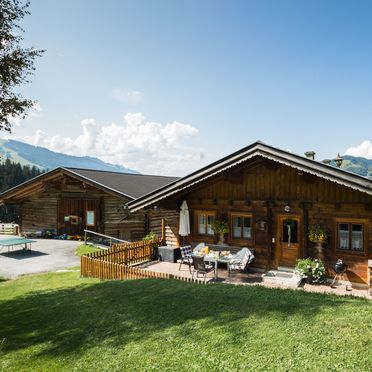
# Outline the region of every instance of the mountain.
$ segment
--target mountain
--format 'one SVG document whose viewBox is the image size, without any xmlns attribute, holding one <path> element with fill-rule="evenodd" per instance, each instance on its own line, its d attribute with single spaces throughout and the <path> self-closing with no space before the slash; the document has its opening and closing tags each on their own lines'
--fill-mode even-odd
<svg viewBox="0 0 372 372">
<path fill-rule="evenodd" d="M 40 169 L 51 169 L 62 166 L 65 167 L 90 169 L 99 170 L 132 173 L 138 173 L 137 171 L 117 165 L 106 163 L 97 158 L 85 156 L 84 157 L 72 156 L 52 151 L 42 147 L 36 146 L 13 140 L 4 140 L 0 139 L 0 156 L 3 160 L 7 158 L 22 165 L 36 166 Z"/>
<path fill-rule="evenodd" d="M 372 178 L 372 159 L 368 159 L 361 157 L 356 157 L 348 155 L 344 155 L 343 158 L 344 159 L 341 168 L 348 171 L 352 172 L 365 177 Z"/>
</svg>

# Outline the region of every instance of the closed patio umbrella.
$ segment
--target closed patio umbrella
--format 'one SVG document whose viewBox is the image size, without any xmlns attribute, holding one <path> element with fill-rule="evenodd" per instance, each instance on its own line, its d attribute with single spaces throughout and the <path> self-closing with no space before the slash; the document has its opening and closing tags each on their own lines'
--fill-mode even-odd
<svg viewBox="0 0 372 372">
<path fill-rule="evenodd" d="M 190 223 L 188 206 L 186 201 L 184 200 L 181 206 L 180 211 L 179 231 L 179 235 L 184 237 L 190 234 Z"/>
</svg>

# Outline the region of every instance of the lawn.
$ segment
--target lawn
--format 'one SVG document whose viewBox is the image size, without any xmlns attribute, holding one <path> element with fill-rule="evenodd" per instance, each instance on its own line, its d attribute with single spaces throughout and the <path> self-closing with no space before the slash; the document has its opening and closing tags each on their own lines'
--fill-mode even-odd
<svg viewBox="0 0 372 372">
<path fill-rule="evenodd" d="M 83 244 L 79 246 L 78 246 L 75 252 L 75 255 L 78 256 L 87 255 L 85 254 L 91 253 L 103 251 L 102 249 L 96 248 L 90 245 L 87 245 Z"/>
<path fill-rule="evenodd" d="M 82 279 L 76 271 L 29 276 L 0 283 L 0 370 L 6 371 L 101 370 L 131 370 L 192 371 L 196 370 L 309 371 L 369 371 L 372 365 L 372 302 L 368 300 L 287 290 L 270 289 L 256 286 L 203 285 L 167 280 L 108 281 L 102 282 L 92 279 Z"/>
</svg>

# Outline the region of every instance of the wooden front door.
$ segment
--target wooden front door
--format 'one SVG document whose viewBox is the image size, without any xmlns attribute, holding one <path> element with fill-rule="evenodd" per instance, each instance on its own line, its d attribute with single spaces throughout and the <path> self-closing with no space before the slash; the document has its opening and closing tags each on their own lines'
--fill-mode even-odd
<svg viewBox="0 0 372 372">
<path fill-rule="evenodd" d="M 299 216 L 289 215 L 283 215 L 277 217 L 276 238 L 276 261 L 278 266 L 288 266 L 292 267 L 295 266 L 296 262 L 300 255 L 300 248 L 302 225 L 301 219 Z"/>
</svg>

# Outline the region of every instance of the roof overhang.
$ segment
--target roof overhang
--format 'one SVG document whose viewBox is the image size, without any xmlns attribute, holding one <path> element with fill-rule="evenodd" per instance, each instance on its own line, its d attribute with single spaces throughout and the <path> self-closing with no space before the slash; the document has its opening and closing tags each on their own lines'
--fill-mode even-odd
<svg viewBox="0 0 372 372">
<path fill-rule="evenodd" d="M 366 178 L 350 172 L 307 158 L 276 148 L 267 145 L 261 142 L 257 142 L 182 178 L 162 188 L 141 197 L 128 203 L 129 210 L 132 212 L 148 207 L 164 199 L 176 194 L 187 190 L 223 172 L 247 161 L 255 157 L 260 157 L 282 164 L 313 175 L 339 184 L 367 194 L 372 195 L 372 181 Z"/>
<path fill-rule="evenodd" d="M 127 199 L 133 200 L 135 198 L 131 196 L 113 189 L 96 181 L 83 176 L 67 168 L 59 167 L 35 177 L 4 192 L 0 196 L 0 202 L 5 202 L 12 199 L 19 198 L 28 197 L 26 196 L 44 189 L 43 184 L 48 181 L 55 179 L 61 175 L 65 175 L 85 183 L 102 190 L 110 194 Z"/>
</svg>

